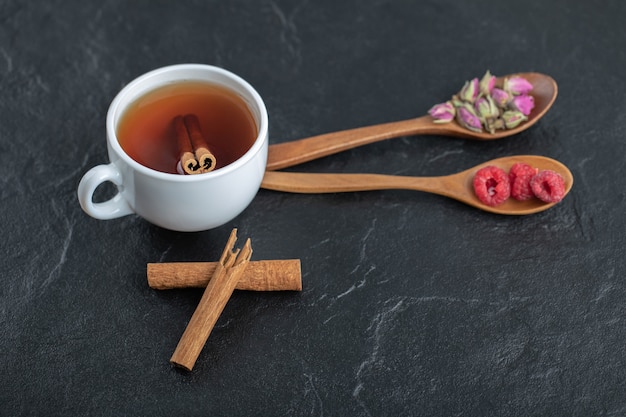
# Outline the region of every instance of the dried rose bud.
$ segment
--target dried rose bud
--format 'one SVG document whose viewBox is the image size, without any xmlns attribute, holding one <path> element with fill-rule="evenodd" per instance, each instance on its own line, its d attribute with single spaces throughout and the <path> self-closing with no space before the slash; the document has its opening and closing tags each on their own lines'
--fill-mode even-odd
<svg viewBox="0 0 626 417">
<path fill-rule="evenodd" d="M 491 133 L 495 133 L 496 130 L 501 130 L 506 128 L 505 124 L 502 118 L 500 116 L 499 118 L 487 120 L 485 128 Z"/>
<path fill-rule="evenodd" d="M 509 104 L 511 109 L 519 111 L 525 115 L 528 116 L 534 107 L 534 100 L 533 96 L 522 94 L 524 95 L 515 96 Z"/>
<path fill-rule="evenodd" d="M 470 106 L 462 106 L 457 109 L 456 118 L 459 124 L 470 130 L 477 132 L 482 132 L 482 124 L 480 119 L 473 110 Z"/>
<path fill-rule="evenodd" d="M 474 104 L 475 109 L 478 116 L 485 119 L 495 118 L 499 116 L 499 110 L 491 96 L 482 96 L 477 99 Z"/>
<path fill-rule="evenodd" d="M 434 106 L 430 109 L 428 113 L 436 120 L 432 121 L 435 123 L 446 123 L 451 121 L 454 119 L 456 111 L 452 103 L 449 101 L 447 102 L 438 104 Z"/>
<path fill-rule="evenodd" d="M 511 95 L 502 89 L 498 88 L 493 88 L 491 95 L 491 96 L 498 107 L 502 108 L 506 108 L 511 98 Z"/>
<path fill-rule="evenodd" d="M 479 86 L 480 93 L 485 96 L 486 96 L 490 95 L 495 85 L 496 79 L 496 77 L 492 75 L 491 74 L 489 70 L 488 69 L 480 81 Z"/>
<path fill-rule="evenodd" d="M 510 78 L 506 78 L 504 82 L 504 90 L 514 95 L 527 94 L 533 89 L 533 85 L 528 81 L 522 77 L 512 77 Z"/>
<path fill-rule="evenodd" d="M 527 120 L 527 118 L 522 112 L 513 110 L 507 110 L 502 115 L 502 119 L 507 129 L 512 129 L 518 126 L 522 122 Z"/>
<path fill-rule="evenodd" d="M 452 105 L 456 108 L 458 108 L 464 106 L 464 102 L 457 96 L 459 95 L 453 95 L 450 101 Z"/>
<path fill-rule="evenodd" d="M 458 95 L 461 100 L 472 103 L 475 101 L 478 96 L 480 91 L 478 78 L 475 78 L 470 81 L 466 82 L 461 90 Z"/>
</svg>

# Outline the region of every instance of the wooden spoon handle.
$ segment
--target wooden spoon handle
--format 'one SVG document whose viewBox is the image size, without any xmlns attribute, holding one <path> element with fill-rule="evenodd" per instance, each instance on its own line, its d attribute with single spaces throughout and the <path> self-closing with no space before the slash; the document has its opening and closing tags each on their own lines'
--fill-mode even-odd
<svg viewBox="0 0 626 417">
<path fill-rule="evenodd" d="M 421 134 L 440 134 L 444 130 L 455 130 L 447 126 L 434 124 L 429 116 L 423 116 L 418 118 L 357 128 L 331 133 L 324 134 L 294 141 L 270 145 L 266 170 L 271 171 L 293 166 L 319 158 L 375 142 L 397 137 Z"/>
<path fill-rule="evenodd" d="M 413 190 L 433 193 L 457 199 L 467 194 L 463 180 L 454 175 L 435 177 L 413 177 L 373 174 L 331 174 L 279 172 L 266 172 L 261 187 L 270 190 L 297 193 L 329 193 L 399 189 Z"/>
</svg>

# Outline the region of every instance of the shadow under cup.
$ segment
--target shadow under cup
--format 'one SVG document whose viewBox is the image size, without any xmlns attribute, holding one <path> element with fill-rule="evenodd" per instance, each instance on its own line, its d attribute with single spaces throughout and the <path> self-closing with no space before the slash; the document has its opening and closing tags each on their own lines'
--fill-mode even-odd
<svg viewBox="0 0 626 417">
<path fill-rule="evenodd" d="M 83 210 L 92 217 L 103 220 L 116 218 L 134 213 L 154 224 L 167 229 L 178 231 L 201 231 L 218 227 L 232 220 L 248 206 L 258 191 L 265 171 L 268 148 L 268 120 L 267 111 L 261 97 L 247 82 L 231 72 L 214 66 L 195 64 L 184 64 L 156 69 L 130 82 L 114 99 L 107 114 L 107 145 L 110 164 L 95 166 L 86 173 L 79 184 L 78 195 Z M 243 100 L 256 125 L 256 138 L 248 150 L 236 160 L 211 172 L 195 175 L 185 175 L 162 172 L 147 167 L 134 160 L 124 151 L 117 138 L 117 133 L 120 123 L 129 107 L 146 94 L 166 86 L 190 82 L 199 82 L 212 84 L 228 90 Z M 118 193 L 107 202 L 93 203 L 93 193 L 98 186 L 107 180 L 117 186 Z"/>
</svg>

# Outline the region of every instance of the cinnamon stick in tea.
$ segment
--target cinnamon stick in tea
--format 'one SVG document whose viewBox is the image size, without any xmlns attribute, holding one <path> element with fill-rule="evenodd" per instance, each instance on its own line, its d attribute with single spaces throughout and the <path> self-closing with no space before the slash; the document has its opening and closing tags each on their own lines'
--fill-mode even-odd
<svg viewBox="0 0 626 417">
<path fill-rule="evenodd" d="M 249 262 L 252 252 L 250 239 L 248 239 L 241 250 L 233 250 L 236 239 L 236 228 L 231 234 L 223 253 L 212 277 L 207 286 L 199 303 L 186 328 L 170 360 L 175 365 L 191 371 L 213 328 L 233 292 L 238 281 L 243 274 Z"/>
<path fill-rule="evenodd" d="M 199 164 L 201 172 L 209 172 L 216 168 L 216 158 L 210 151 L 207 143 L 202 133 L 197 115 L 189 114 L 184 117 L 184 121 L 187 128 L 192 145 L 195 153 L 195 157 Z"/>
<path fill-rule="evenodd" d="M 236 290 L 259 291 L 302 291 L 301 264 L 300 259 L 291 259 L 289 260 L 272 260 L 250 261 L 245 271 L 235 287 Z M 147 278 L 148 284 L 151 288 L 161 290 L 183 288 L 205 288 L 209 282 L 217 267 L 218 262 L 180 262 L 176 263 L 147 263 Z"/>
<path fill-rule="evenodd" d="M 193 174 L 200 173 L 200 166 L 194 154 L 191 140 L 190 138 L 182 116 L 178 116 L 173 119 L 174 129 L 176 136 L 177 144 L 179 152 L 179 158 L 183 171 L 188 174 Z"/>
</svg>

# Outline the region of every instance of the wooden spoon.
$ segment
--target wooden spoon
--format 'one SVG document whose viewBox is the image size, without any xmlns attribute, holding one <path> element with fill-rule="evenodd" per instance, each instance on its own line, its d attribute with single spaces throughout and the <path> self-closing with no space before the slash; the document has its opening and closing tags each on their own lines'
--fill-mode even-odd
<svg viewBox="0 0 626 417">
<path fill-rule="evenodd" d="M 497 78 L 497 82 L 502 83 L 505 77 L 520 76 L 528 80 L 534 86 L 531 94 L 534 98 L 535 106 L 525 122 L 513 129 L 507 130 L 500 130 L 493 134 L 486 132 L 479 133 L 471 131 L 453 122 L 437 125 L 429 115 L 402 121 L 393 122 L 341 131 L 273 145 L 270 146 L 266 170 L 271 171 L 289 167 L 360 146 L 392 138 L 416 135 L 434 135 L 451 136 L 479 140 L 492 140 L 499 139 L 517 134 L 531 127 L 547 112 L 556 99 L 558 89 L 555 80 L 547 75 L 536 73 L 520 73 Z"/>
<path fill-rule="evenodd" d="M 448 197 L 489 212 L 508 215 L 523 215 L 541 212 L 551 207 L 556 203 L 546 203 L 536 198 L 524 201 L 520 201 L 510 198 L 500 205 L 494 207 L 483 204 L 476 196 L 473 187 L 473 177 L 480 168 L 490 165 L 497 166 L 508 172 L 512 165 L 518 162 L 524 162 L 540 170 L 552 170 L 558 173 L 563 177 L 565 184 L 565 195 L 569 192 L 573 184 L 573 177 L 569 169 L 561 163 L 551 158 L 529 155 L 520 155 L 499 158 L 485 162 L 467 170 L 451 175 L 435 177 L 416 177 L 370 174 L 326 174 L 282 172 L 266 172 L 261 187 L 270 190 L 298 193 L 329 193 L 378 190 L 389 189 L 406 189 L 433 193 Z"/>
</svg>

